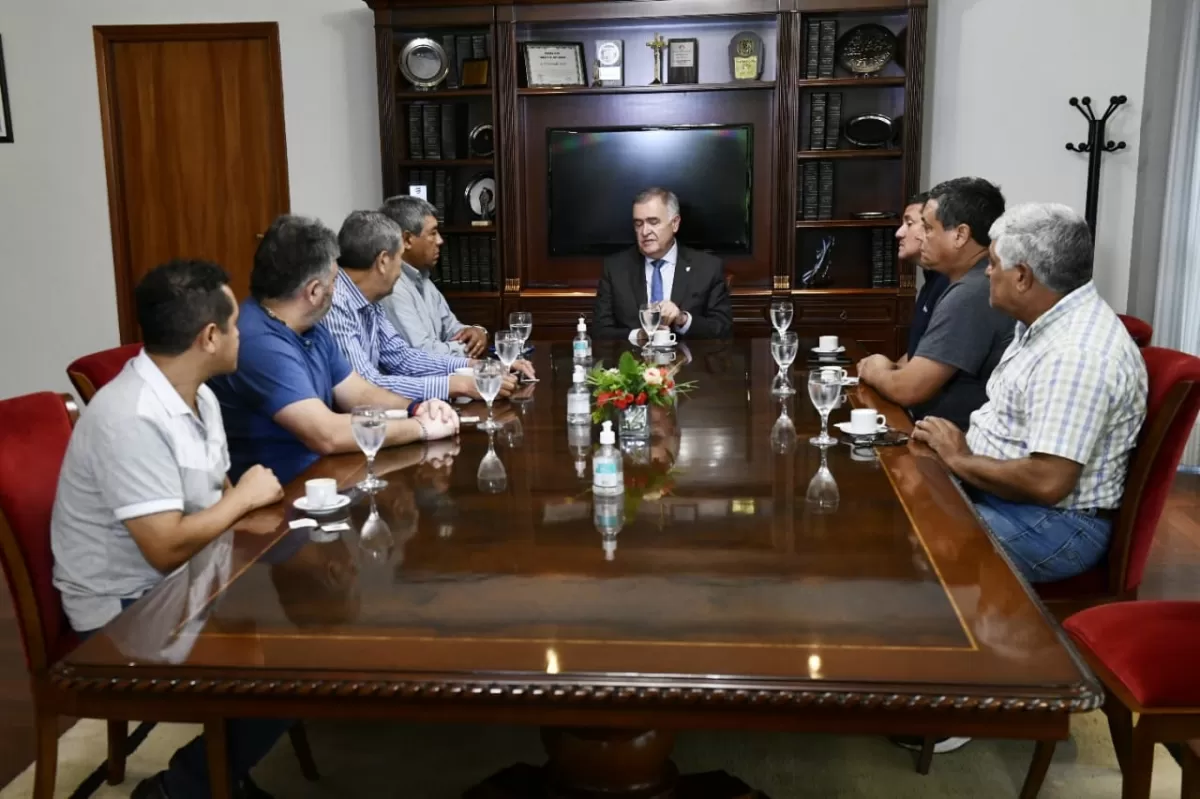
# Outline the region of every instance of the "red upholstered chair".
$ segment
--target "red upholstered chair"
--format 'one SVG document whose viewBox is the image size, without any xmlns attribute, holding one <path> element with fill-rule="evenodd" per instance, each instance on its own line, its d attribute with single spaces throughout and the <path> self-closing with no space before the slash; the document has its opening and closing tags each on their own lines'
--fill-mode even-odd
<svg viewBox="0 0 1200 799">
<path fill-rule="evenodd" d="M 1105 602 L 1134 599 L 1143 576 L 1151 545 L 1184 449 L 1200 410 L 1200 358 L 1169 349 L 1149 346 L 1141 349 L 1146 361 L 1149 380 L 1147 416 L 1131 459 L 1121 507 L 1114 523 L 1112 543 L 1107 559 L 1094 569 L 1072 579 L 1035 585 L 1036 590 L 1060 618 L 1082 608 Z"/>
<path fill-rule="evenodd" d="M 57 713 L 39 703 L 50 667 L 78 643 L 65 617 L 58 592 L 52 584 L 52 558 L 50 542 L 50 519 L 61 465 L 72 430 L 75 413 L 73 398 L 45 392 L 0 401 L 0 559 L 6 576 L 22 638 L 35 705 L 37 750 L 34 797 L 41 799 L 53 796 L 57 756 L 58 722 Z M 112 785 L 124 780 L 127 728 L 125 721 L 109 721 L 107 776 Z"/>
<path fill-rule="evenodd" d="M 1194 750 L 1187 746 L 1189 739 L 1200 736 L 1200 681 L 1195 677 L 1200 670 L 1200 602 L 1148 601 L 1114 603 L 1082 611 L 1066 620 L 1064 627 L 1106 689 L 1104 708 L 1123 775 L 1122 799 L 1147 799 L 1150 794 L 1155 743 L 1183 743 L 1184 747 L 1184 797 L 1196 796 Z M 1038 742 L 1022 795 L 1026 799 L 1035 798 L 1046 774 L 1055 748 L 1055 741 Z M 1139 714 L 1137 725 L 1132 725 L 1132 713 Z"/>
<path fill-rule="evenodd" d="M 142 348 L 142 344 L 130 344 L 80 357 L 67 367 L 67 374 L 85 404 L 89 402 L 96 392 L 115 377 L 124 367 L 127 362 L 138 354 Z"/>
<path fill-rule="evenodd" d="M 1152 326 L 1144 320 L 1133 316 L 1118 314 L 1118 316 L 1135 342 L 1140 347 L 1145 347 L 1149 346 L 1152 338 L 1153 330 Z"/>
</svg>

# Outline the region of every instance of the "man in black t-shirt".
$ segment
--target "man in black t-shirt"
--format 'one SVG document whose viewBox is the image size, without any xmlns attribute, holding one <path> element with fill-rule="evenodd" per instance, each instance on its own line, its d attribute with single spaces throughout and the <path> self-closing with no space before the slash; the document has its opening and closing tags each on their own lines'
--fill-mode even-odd
<svg viewBox="0 0 1200 799">
<path fill-rule="evenodd" d="M 929 323 L 933 309 L 949 284 L 947 277 L 931 269 L 923 268 L 924 282 L 917 295 L 909 330 L 907 351 L 899 363 L 904 364 L 914 356 L 919 342 Z M 929 196 L 926 191 L 911 198 L 902 216 L 902 223 L 895 234 L 898 244 L 898 255 L 900 260 L 920 264 L 921 246 L 923 239 L 923 227 L 922 214 L 924 205 Z"/>
</svg>

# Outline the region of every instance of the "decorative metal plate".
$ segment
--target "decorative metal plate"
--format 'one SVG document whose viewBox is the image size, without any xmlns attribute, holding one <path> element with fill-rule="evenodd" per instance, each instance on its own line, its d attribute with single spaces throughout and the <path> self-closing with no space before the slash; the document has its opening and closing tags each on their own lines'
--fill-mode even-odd
<svg viewBox="0 0 1200 799">
<path fill-rule="evenodd" d="M 468 137 L 468 149 L 472 157 L 481 158 L 493 157 L 494 151 L 494 134 L 492 124 L 483 123 L 473 128 Z"/>
<path fill-rule="evenodd" d="M 483 172 L 474 176 L 469 182 L 465 190 L 465 198 L 467 206 L 474 215 L 484 219 L 490 218 L 495 214 L 496 206 L 496 185 L 494 176 L 489 172 Z"/>
<path fill-rule="evenodd" d="M 863 148 L 881 148 L 889 146 L 893 139 L 895 129 L 893 121 L 890 117 L 882 114 L 866 114 L 854 117 L 845 124 L 843 133 L 848 141 L 856 146 Z"/>
<path fill-rule="evenodd" d="M 441 44 L 430 38 L 420 37 L 408 42 L 401 51 L 399 58 L 399 69 L 404 78 L 410 82 L 416 89 L 433 89 L 446 79 L 449 69 L 449 60 Z"/>
<path fill-rule="evenodd" d="M 897 37 L 889 28 L 873 23 L 868 23 L 851 28 L 837 43 L 837 58 L 839 65 L 848 71 L 857 75 L 869 75 L 879 72 L 895 57 L 898 47 Z"/>
</svg>

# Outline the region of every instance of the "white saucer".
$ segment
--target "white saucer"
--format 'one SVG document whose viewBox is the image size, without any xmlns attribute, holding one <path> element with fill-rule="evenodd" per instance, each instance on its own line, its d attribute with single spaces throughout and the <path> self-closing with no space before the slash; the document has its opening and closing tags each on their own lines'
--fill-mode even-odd
<svg viewBox="0 0 1200 799">
<path fill-rule="evenodd" d="M 851 387 L 859 385 L 859 378 L 856 376 L 847 376 L 842 379 L 842 385 L 844 386 Z"/>
<path fill-rule="evenodd" d="M 817 347 L 812 348 L 812 352 L 822 355 L 835 355 L 845 351 L 845 346 L 840 346 L 835 349 L 821 349 Z"/>
<path fill-rule="evenodd" d="M 326 515 L 345 507 L 351 502 L 350 496 L 339 494 L 332 505 L 313 509 L 309 508 L 306 496 L 302 496 L 295 500 L 294 507 L 303 512 L 313 515 Z"/>
<path fill-rule="evenodd" d="M 873 438 L 884 434 L 888 432 L 888 428 L 886 425 L 882 426 L 878 426 L 874 432 L 863 433 L 851 432 L 851 423 L 848 421 L 834 423 L 834 426 L 847 435 L 857 438 Z"/>
</svg>

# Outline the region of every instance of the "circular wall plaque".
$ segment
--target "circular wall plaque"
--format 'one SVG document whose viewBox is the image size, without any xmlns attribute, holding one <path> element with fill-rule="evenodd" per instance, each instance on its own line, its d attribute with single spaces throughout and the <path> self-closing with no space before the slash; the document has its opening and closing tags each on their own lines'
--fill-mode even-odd
<svg viewBox="0 0 1200 799">
<path fill-rule="evenodd" d="M 837 43 L 837 57 L 839 65 L 850 72 L 859 75 L 869 75 L 879 72 L 895 57 L 898 46 L 897 37 L 889 28 L 873 23 L 868 23 L 851 28 Z"/>
<path fill-rule="evenodd" d="M 601 66 L 608 67 L 618 65 L 621 59 L 621 48 L 616 42 L 608 41 L 600 45 L 598 49 L 597 56 Z"/>
<path fill-rule="evenodd" d="M 402 76 L 418 89 L 432 89 L 439 85 L 448 75 L 449 65 L 447 56 L 441 44 L 430 38 L 420 37 L 409 41 L 400 52 L 399 67 Z"/>
<path fill-rule="evenodd" d="M 485 158 L 493 156 L 494 152 L 494 140 L 493 125 L 487 123 L 478 125 L 472 129 L 468 137 L 468 149 L 472 157 Z"/>
<path fill-rule="evenodd" d="M 893 122 L 891 118 L 882 114 L 864 114 L 851 119 L 844 125 L 844 134 L 847 140 L 856 146 L 864 148 L 880 148 L 889 146 L 893 139 Z"/>
<path fill-rule="evenodd" d="M 474 176 L 469 182 L 465 190 L 465 198 L 468 209 L 477 217 L 483 219 L 489 219 L 494 216 L 496 208 L 496 185 L 494 176 L 489 172 L 483 172 Z"/>
</svg>

